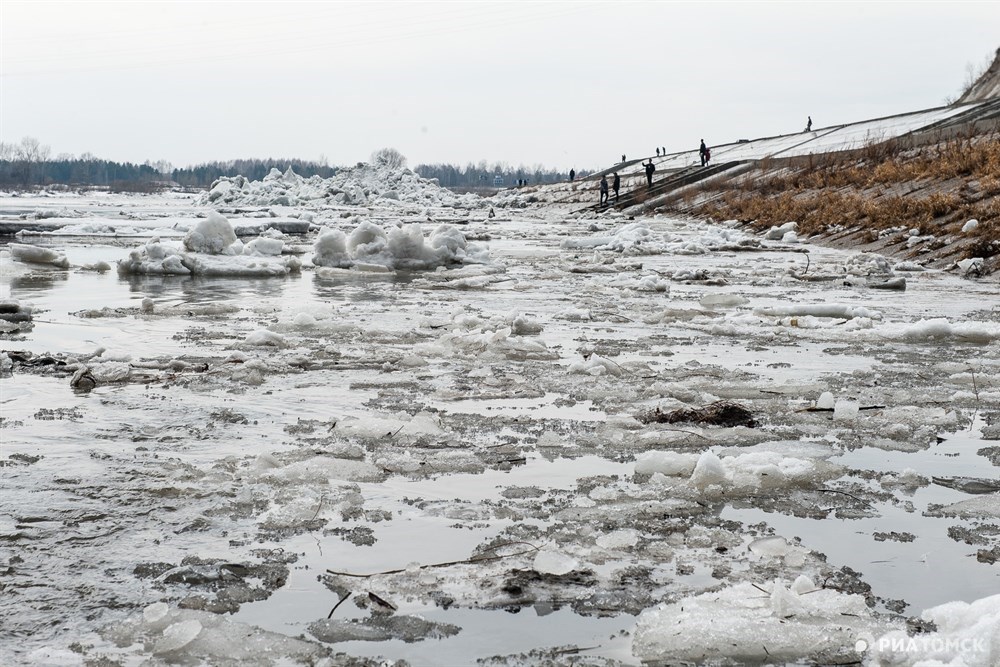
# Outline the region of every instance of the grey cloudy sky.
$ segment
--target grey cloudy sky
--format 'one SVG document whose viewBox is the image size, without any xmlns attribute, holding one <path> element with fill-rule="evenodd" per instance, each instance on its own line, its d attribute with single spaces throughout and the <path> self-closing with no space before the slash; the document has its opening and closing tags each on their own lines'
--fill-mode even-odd
<svg viewBox="0 0 1000 667">
<path fill-rule="evenodd" d="M 14 142 L 31 135 L 58 153 L 85 153 L 120 161 L 168 160 L 176 166 L 245 157 L 325 158 L 332 164 L 354 164 L 386 145 L 400 150 L 411 163 L 500 161 L 560 168 L 604 166 L 625 154 L 639 158 L 661 145 L 672 151 L 695 147 L 702 136 L 711 144 L 801 130 L 810 114 L 816 127 L 938 106 L 959 92 L 969 65 L 982 66 L 1000 45 L 1000 2 L 292 2 L 61 2 L 0 0 L 0 140 Z"/>
</svg>

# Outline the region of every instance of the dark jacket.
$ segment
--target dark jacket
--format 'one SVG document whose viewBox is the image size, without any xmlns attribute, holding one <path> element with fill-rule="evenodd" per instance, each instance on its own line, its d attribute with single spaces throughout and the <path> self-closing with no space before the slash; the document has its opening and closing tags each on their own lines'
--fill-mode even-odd
<svg viewBox="0 0 1000 667">
<path fill-rule="evenodd" d="M 615 191 L 619 190 L 620 186 L 620 177 L 616 174 L 615 173 L 613 180 L 612 187 Z"/>
</svg>

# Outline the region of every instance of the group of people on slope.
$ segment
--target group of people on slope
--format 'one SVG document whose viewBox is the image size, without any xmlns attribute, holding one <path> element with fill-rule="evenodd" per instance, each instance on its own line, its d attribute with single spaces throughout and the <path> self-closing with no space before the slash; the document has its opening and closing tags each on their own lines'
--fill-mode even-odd
<svg viewBox="0 0 1000 667">
<path fill-rule="evenodd" d="M 600 183 L 600 206 L 609 204 L 609 185 L 606 175 L 602 175 Z M 711 151 L 702 138 L 699 149 L 699 156 L 702 167 L 707 166 L 711 158 Z M 647 181 L 647 187 L 651 188 L 655 167 L 651 158 L 643 165 Z M 619 201 L 620 178 L 617 172 L 613 172 L 613 180 L 611 187 L 615 195 L 615 203 Z M 656 147 L 656 156 L 666 155 L 666 148 Z M 807 120 L 805 131 L 810 133 L 812 126 L 811 115 Z M 575 172 L 571 170 L 570 175 L 570 181 L 574 180 Z M 627 161 L 624 153 L 621 157 L 622 162 Z"/>
<path fill-rule="evenodd" d="M 606 175 L 602 175 L 599 186 L 600 197 L 598 205 L 603 206 L 609 204 L 609 183 Z M 648 188 L 652 188 L 653 176 L 656 169 L 652 158 L 650 158 L 643 166 Z M 620 175 L 616 171 L 612 173 L 613 178 L 610 188 L 615 193 L 615 203 L 617 204 L 619 200 L 620 182 Z M 701 158 L 702 166 L 706 165 L 710 157 L 710 152 L 702 139 L 699 151 Z M 656 151 L 658 157 L 661 153 L 659 146 Z M 667 155 L 665 148 L 662 149 L 662 155 Z M 571 170 L 571 181 L 575 174 Z M 622 157 L 624 163 L 625 154 Z"/>
</svg>

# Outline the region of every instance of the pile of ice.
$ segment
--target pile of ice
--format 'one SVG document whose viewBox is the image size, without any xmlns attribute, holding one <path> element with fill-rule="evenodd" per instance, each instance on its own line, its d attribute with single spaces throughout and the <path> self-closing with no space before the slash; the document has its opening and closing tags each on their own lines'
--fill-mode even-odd
<svg viewBox="0 0 1000 667">
<path fill-rule="evenodd" d="M 1000 595 L 994 595 L 971 602 L 953 601 L 925 610 L 921 615 L 922 619 L 934 624 L 936 631 L 922 634 L 909 635 L 900 629 L 884 634 L 871 642 L 868 655 L 873 664 L 903 666 L 927 665 L 961 667 L 992 667 L 1000 662 Z"/>
<path fill-rule="evenodd" d="M 302 263 L 294 256 L 282 257 L 284 245 L 279 232 L 269 231 L 246 243 L 238 239 L 229 220 L 213 210 L 185 234 L 182 247 L 161 242 L 159 237 L 153 237 L 143 245 L 131 251 L 128 258 L 118 262 L 118 272 L 123 275 L 146 274 L 181 275 L 251 276 L 255 277 L 282 276 L 299 269 Z"/>
<path fill-rule="evenodd" d="M 810 663 L 836 664 L 857 662 L 857 637 L 885 626 L 874 618 L 863 597 L 818 587 L 807 577 L 801 576 L 789 585 L 782 581 L 761 585 L 748 582 L 688 598 L 643 613 L 638 620 L 633 643 L 633 654 L 643 661 L 734 663 L 766 663 L 804 660 Z"/>
<path fill-rule="evenodd" d="M 385 164 L 375 165 L 360 162 L 357 167 L 344 169 L 327 179 L 316 176 L 304 178 L 294 173 L 290 167 L 283 173 L 274 168 L 262 181 L 250 181 L 243 176 L 223 177 L 215 181 L 209 191 L 200 197 L 197 202 L 202 205 L 265 206 L 339 205 L 348 206 L 368 206 L 372 205 L 397 206 L 401 203 L 450 208 L 475 209 L 487 206 L 486 202 L 474 194 L 459 195 L 439 186 L 436 181 L 425 179 L 408 169 Z"/>
<path fill-rule="evenodd" d="M 487 248 L 478 244 L 468 242 L 462 232 L 452 225 L 439 225 L 425 241 L 421 224 L 414 223 L 392 228 L 387 232 L 382 228 L 369 221 L 361 221 L 349 235 L 338 229 L 324 228 L 315 242 L 312 263 L 318 267 L 343 268 L 364 268 L 373 266 L 394 269 L 429 269 L 458 264 L 484 263 L 489 261 L 489 252 Z"/>
<path fill-rule="evenodd" d="M 845 263 L 845 270 L 849 275 L 860 276 L 886 276 L 892 274 L 892 265 L 886 258 L 880 255 L 872 253 L 861 253 L 850 257 Z"/>
<path fill-rule="evenodd" d="M 632 222 L 622 226 L 610 235 L 599 235 L 583 238 L 565 239 L 560 246 L 568 250 L 582 250 L 587 249 L 614 252 L 632 256 L 665 254 L 682 255 L 698 255 L 735 246 L 741 246 L 753 240 L 740 231 L 721 227 L 707 227 L 700 229 L 697 235 L 666 234 L 654 232 L 646 222 Z"/>
</svg>

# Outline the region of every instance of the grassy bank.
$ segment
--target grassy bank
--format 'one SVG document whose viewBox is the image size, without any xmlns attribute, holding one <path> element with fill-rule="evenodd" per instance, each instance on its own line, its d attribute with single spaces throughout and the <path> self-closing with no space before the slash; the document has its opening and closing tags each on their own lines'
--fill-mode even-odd
<svg viewBox="0 0 1000 667">
<path fill-rule="evenodd" d="M 763 161 L 747 174 L 702 188 L 692 213 L 720 219 L 737 219 L 762 230 L 791 221 L 798 222 L 801 235 L 853 234 L 855 241 L 874 243 L 882 239 L 898 253 L 915 257 L 949 245 L 953 257 L 992 257 L 1000 255 L 1000 135 L 959 138 L 910 149 L 893 140 L 843 153 Z M 912 235 L 935 237 L 919 249 L 905 242 Z M 979 221 L 974 230 L 963 233 L 962 228 L 971 218 Z"/>
</svg>

